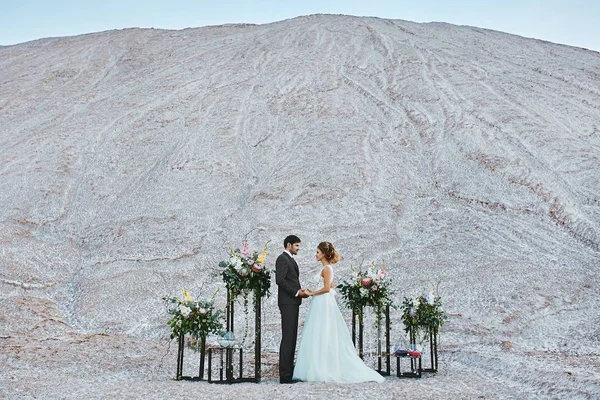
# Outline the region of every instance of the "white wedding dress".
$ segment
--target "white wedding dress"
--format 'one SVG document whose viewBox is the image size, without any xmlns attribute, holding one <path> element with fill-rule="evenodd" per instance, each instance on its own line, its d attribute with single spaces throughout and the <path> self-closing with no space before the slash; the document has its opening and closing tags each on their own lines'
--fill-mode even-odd
<svg viewBox="0 0 600 400">
<path fill-rule="evenodd" d="M 374 370 L 366 366 L 357 354 L 348 329 L 335 299 L 335 290 L 331 288 L 329 293 L 312 296 L 302 332 L 293 376 L 294 380 L 328 382 L 364 382 L 368 381 L 383 382 L 384 378 Z M 319 273 L 312 283 L 315 290 L 321 288 L 323 280 Z"/>
</svg>

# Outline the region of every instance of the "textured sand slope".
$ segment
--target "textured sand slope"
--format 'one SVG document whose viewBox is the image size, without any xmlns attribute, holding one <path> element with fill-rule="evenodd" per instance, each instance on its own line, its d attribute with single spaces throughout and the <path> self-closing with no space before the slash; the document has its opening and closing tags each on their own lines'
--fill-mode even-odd
<svg viewBox="0 0 600 400">
<path fill-rule="evenodd" d="M 226 257 L 226 243 L 238 246 L 245 234 L 256 249 L 272 239 L 268 263 L 273 264 L 285 235 L 293 232 L 304 238 L 298 261 L 304 275 L 314 269 L 313 249 L 320 240 L 332 240 L 343 256 L 335 277 L 344 278 L 352 264 L 385 262 L 401 296 L 436 281 L 451 318 L 442 331 L 441 371 L 435 378 L 400 384 L 394 379 L 378 387 L 366 387 L 361 395 L 401 395 L 407 387 L 416 398 L 433 388 L 442 397 L 585 397 L 598 395 L 600 334 L 599 300 L 600 230 L 600 53 L 477 28 L 346 16 L 314 15 L 266 25 L 235 25 L 173 31 L 130 29 L 0 47 L 0 255 L 0 359 L 10 367 L 0 373 L 0 392 L 9 396 L 152 396 L 213 390 L 213 386 L 172 383 L 174 350 L 166 356 L 167 316 L 160 297 L 178 293 L 183 286 L 209 297 L 220 285 L 218 261 Z M 266 381 L 275 377 L 280 322 L 274 296 L 265 301 L 264 341 Z M 252 387 L 256 396 L 294 396 L 276 385 L 245 385 L 220 391 L 223 398 Z M 346 396 L 348 387 L 303 384 L 307 396 Z M 395 341 L 400 337 L 400 312 L 393 312 Z M 40 365 L 58 372 L 50 377 L 39 371 Z M 81 392 L 66 391 L 81 378 Z M 82 379 L 76 371 L 94 372 Z M 216 301 L 226 303 L 222 291 Z"/>
</svg>

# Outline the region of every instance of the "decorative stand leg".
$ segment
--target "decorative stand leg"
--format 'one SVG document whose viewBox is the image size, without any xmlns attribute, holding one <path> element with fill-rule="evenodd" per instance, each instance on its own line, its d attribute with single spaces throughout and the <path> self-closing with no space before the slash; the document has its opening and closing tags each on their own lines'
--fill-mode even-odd
<svg viewBox="0 0 600 400">
<path fill-rule="evenodd" d="M 256 289 L 254 294 L 255 312 L 255 379 L 257 383 L 261 381 L 261 300 L 260 293 L 258 289 Z M 240 372 L 240 377 L 242 376 Z"/>
<path fill-rule="evenodd" d="M 352 338 L 354 347 L 356 348 L 356 314 L 355 310 L 352 310 Z"/>
<path fill-rule="evenodd" d="M 382 361 L 381 338 L 381 322 L 378 323 L 377 328 L 377 333 L 378 335 L 377 340 L 378 362 L 378 367 L 377 372 L 384 376 L 390 376 L 390 327 L 389 308 L 388 304 L 385 309 L 385 340 L 386 348 L 385 355 L 386 369 L 382 371 Z"/>
<path fill-rule="evenodd" d="M 233 367 L 232 352 L 229 348 L 225 350 L 225 363 L 223 368 L 223 352 L 221 350 L 221 380 L 223 373 L 223 369 L 225 370 L 225 378 L 226 382 L 231 383 L 233 380 Z M 226 326 L 228 332 L 234 332 L 234 305 L 232 300 L 231 292 L 228 287 L 227 294 L 227 306 L 226 311 L 227 315 Z"/>
<path fill-rule="evenodd" d="M 390 315 L 389 317 L 390 308 L 389 304 L 387 305 L 386 306 L 386 372 L 387 376 L 389 376 L 391 372 L 390 371 L 390 353 L 391 349 L 390 336 Z"/>
<path fill-rule="evenodd" d="M 227 297 L 226 318 L 226 327 L 227 331 L 233 332 L 234 326 L 234 311 L 233 302 L 231 298 L 231 294 L 229 289 L 228 287 L 227 293 Z"/>
<path fill-rule="evenodd" d="M 223 372 L 224 368 L 223 355 L 223 351 L 220 351 L 220 362 L 219 373 L 219 377 L 220 381 L 223 381 Z"/>
<path fill-rule="evenodd" d="M 433 373 L 437 372 L 438 368 L 437 340 L 438 332 L 437 328 L 433 327 L 429 329 L 429 341 L 430 359 L 431 367 L 422 369 L 425 372 L 433 372 Z"/>
<path fill-rule="evenodd" d="M 409 346 L 415 344 L 416 346 L 416 329 L 413 327 L 411 327 L 409 331 Z"/>
<path fill-rule="evenodd" d="M 225 350 L 226 356 L 225 355 L 226 361 L 226 380 L 228 383 L 232 383 L 234 379 L 233 376 L 233 350 L 232 348 L 228 348 Z"/>
<path fill-rule="evenodd" d="M 377 353 L 378 367 L 377 371 L 381 373 L 382 367 L 382 359 L 381 338 L 381 323 L 382 322 L 378 321 L 377 326 Z"/>
<path fill-rule="evenodd" d="M 364 359 L 363 347 L 364 329 L 363 316 L 364 318 L 363 310 L 362 306 L 359 311 L 358 320 L 359 318 L 359 358 Z"/>
<path fill-rule="evenodd" d="M 360 358 L 363 359 L 363 309 L 362 307 L 357 310 L 352 310 L 352 337 L 353 343 L 358 352 Z M 358 346 L 356 340 L 356 320 L 358 316 Z"/>
<path fill-rule="evenodd" d="M 178 338 L 178 350 L 177 365 L 176 380 L 181 380 L 182 376 L 183 364 L 184 342 L 184 336 L 182 333 Z"/>
<path fill-rule="evenodd" d="M 435 360 L 435 364 L 434 366 L 436 373 L 438 369 L 438 360 L 437 343 L 438 331 L 436 327 L 434 333 L 433 342 L 434 344 L 432 353 L 435 355 L 434 360 Z"/>
<path fill-rule="evenodd" d="M 211 382 L 212 380 L 212 375 L 211 371 L 212 363 L 212 349 L 213 348 L 209 349 L 208 358 L 208 382 Z"/>
<path fill-rule="evenodd" d="M 203 380 L 204 376 L 205 357 L 206 345 L 206 338 L 205 336 L 201 336 L 200 341 L 201 339 L 200 348 L 200 358 L 199 373 L 198 375 L 200 380 Z"/>
<path fill-rule="evenodd" d="M 240 349 L 239 370 L 239 378 L 242 379 L 243 375 L 243 351 L 244 350 Z"/>
</svg>

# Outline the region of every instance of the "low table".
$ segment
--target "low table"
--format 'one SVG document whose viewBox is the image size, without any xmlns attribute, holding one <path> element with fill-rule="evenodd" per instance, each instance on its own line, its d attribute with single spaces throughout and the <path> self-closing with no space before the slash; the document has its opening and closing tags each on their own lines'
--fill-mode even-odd
<svg viewBox="0 0 600 400">
<path fill-rule="evenodd" d="M 400 356 L 396 356 L 396 361 L 397 367 L 396 376 L 399 378 L 421 378 L 422 374 L 422 362 L 421 355 L 415 357 L 408 355 L 402 355 Z M 404 361 L 400 359 L 410 359 L 410 371 L 402 372 L 402 361 Z"/>
</svg>

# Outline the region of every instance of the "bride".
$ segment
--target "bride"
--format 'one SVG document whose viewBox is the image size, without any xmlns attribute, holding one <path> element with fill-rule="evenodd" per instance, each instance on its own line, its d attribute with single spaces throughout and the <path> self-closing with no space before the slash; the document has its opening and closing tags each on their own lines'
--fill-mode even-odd
<svg viewBox="0 0 600 400">
<path fill-rule="evenodd" d="M 302 333 L 293 376 L 293 380 L 308 381 L 335 382 L 363 382 L 368 381 L 383 382 L 384 378 L 378 373 L 365 365 L 356 352 L 347 327 L 334 297 L 333 272 L 332 264 L 338 263 L 340 256 L 330 242 L 321 242 L 316 248 L 316 260 L 322 262 L 322 268 L 318 278 L 323 281 L 323 288 L 314 291 L 306 290 L 306 294 L 312 297 Z"/>
</svg>

